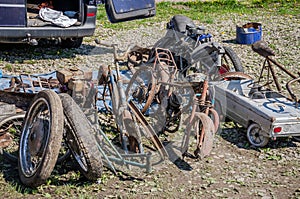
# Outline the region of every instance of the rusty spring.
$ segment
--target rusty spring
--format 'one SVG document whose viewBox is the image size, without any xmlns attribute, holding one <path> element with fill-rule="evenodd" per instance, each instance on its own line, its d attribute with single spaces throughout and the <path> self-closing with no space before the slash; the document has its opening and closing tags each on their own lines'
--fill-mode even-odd
<svg viewBox="0 0 300 199">
<path fill-rule="evenodd" d="M 198 95 L 197 93 L 196 96 L 194 99 L 194 103 L 196 106 L 197 104 L 200 109 L 200 112 L 205 112 L 205 110 L 209 109 L 207 108 L 211 108 L 213 107 L 212 104 L 210 100 L 201 100 L 201 96 L 200 98 Z"/>
</svg>

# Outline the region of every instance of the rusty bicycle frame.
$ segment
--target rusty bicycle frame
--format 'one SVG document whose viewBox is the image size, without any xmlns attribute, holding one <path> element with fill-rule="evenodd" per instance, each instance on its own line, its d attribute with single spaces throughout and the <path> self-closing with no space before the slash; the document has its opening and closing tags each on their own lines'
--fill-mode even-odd
<svg viewBox="0 0 300 199">
<path fill-rule="evenodd" d="M 185 123 L 186 123 L 187 127 L 182 142 L 181 150 L 183 157 L 186 156 L 189 145 L 189 139 L 191 132 L 192 127 L 196 127 L 194 128 L 197 129 L 196 135 L 197 139 L 197 146 L 194 154 L 198 157 L 201 151 L 201 158 L 207 156 L 210 152 L 212 148 L 213 140 L 213 135 L 218 127 L 219 125 L 219 118 L 218 114 L 214 109 L 211 102 L 207 98 L 207 94 L 209 85 L 207 79 L 205 79 L 202 85 L 200 82 L 196 85 L 202 90 L 201 93 L 197 94 L 193 97 L 192 113 Z M 152 84 L 157 84 L 149 92 L 150 100 L 146 102 L 145 106 L 143 107 L 143 111 L 149 107 L 152 102 L 153 98 L 159 91 L 163 91 L 163 99 L 160 99 L 160 102 L 163 109 L 166 109 L 164 102 L 161 102 L 165 99 L 168 99 L 171 95 L 174 88 L 182 88 L 186 86 L 191 87 L 190 83 L 180 82 L 174 82 L 175 77 L 177 73 L 177 67 L 172 54 L 169 49 L 157 48 L 155 50 L 155 57 L 153 66 L 151 69 L 152 76 L 156 77 L 155 80 Z M 173 120 L 179 118 L 183 111 L 181 110 L 165 122 L 163 129 Z M 200 119 L 202 124 L 201 132 L 199 133 L 199 128 L 194 126 Z M 212 120 L 208 117 L 209 114 L 213 115 L 214 123 L 210 121 Z"/>
<path fill-rule="evenodd" d="M 265 57 L 265 59 L 262 68 L 260 72 L 260 75 L 257 82 L 254 82 L 258 84 L 262 81 L 263 75 L 264 70 L 267 70 L 267 79 L 265 84 L 264 85 L 264 86 L 269 85 L 273 82 L 271 79 L 270 81 L 270 76 L 272 76 L 272 80 L 273 78 L 277 90 L 279 91 L 277 92 L 282 92 L 282 88 L 278 80 L 274 66 L 271 64 L 273 64 L 279 68 L 280 70 L 284 72 L 292 78 L 298 80 L 293 80 L 288 84 L 287 85 L 289 85 L 294 82 L 297 81 L 299 81 L 300 72 L 298 72 L 298 76 L 294 74 L 279 63 L 275 60 L 273 59 L 269 56 L 264 56 L 259 53 L 258 54 L 260 55 L 264 57 Z M 288 90 L 292 98 L 295 98 L 295 96 L 291 90 L 291 89 L 288 88 Z M 296 101 L 298 100 L 296 99 L 295 99 Z M 286 86 L 288 87 L 290 86 Z"/>
<path fill-rule="evenodd" d="M 99 145 L 99 149 L 104 156 L 107 161 L 111 160 L 115 162 L 124 164 L 137 166 L 142 168 L 146 168 L 147 171 L 151 171 L 151 166 L 163 161 L 165 157 L 169 157 L 164 147 L 158 138 L 155 132 L 144 116 L 136 106 L 132 103 L 127 101 L 123 86 L 123 80 L 120 73 L 119 64 L 120 61 L 124 62 L 127 57 L 127 54 L 131 48 L 130 46 L 123 56 L 118 56 L 117 51 L 117 45 L 97 40 L 94 41 L 98 44 L 108 47 L 113 48 L 115 72 L 114 74 L 111 67 L 106 68 L 102 68 L 102 72 L 106 73 L 105 76 L 107 76 L 103 82 L 104 86 L 104 90 L 102 94 L 102 98 L 97 100 L 102 100 L 107 110 L 112 111 L 113 115 L 115 121 L 120 132 L 121 141 L 122 147 L 126 154 L 120 154 L 117 150 L 108 139 L 104 132 L 100 128 L 99 132 L 108 144 L 112 150 L 106 150 L 114 156 L 107 156 L 105 152 L 104 152 Z M 161 159 L 157 162 L 153 163 L 150 162 L 151 158 L 151 154 L 145 154 L 143 148 L 141 141 L 141 133 L 136 129 L 139 123 L 144 129 L 144 133 L 157 150 L 160 155 Z M 134 154 L 129 152 L 128 148 L 126 143 L 132 134 L 136 134 L 135 137 L 138 141 L 138 151 Z M 110 93 L 110 98 L 112 102 L 112 110 L 108 106 L 105 102 L 105 91 L 108 86 Z M 138 162 L 126 160 L 126 158 L 139 158 L 143 159 L 146 158 L 146 163 L 142 164 Z M 136 128 L 129 128 L 128 122 L 131 122 Z M 109 164 L 111 168 L 113 168 L 112 164 Z"/>
</svg>

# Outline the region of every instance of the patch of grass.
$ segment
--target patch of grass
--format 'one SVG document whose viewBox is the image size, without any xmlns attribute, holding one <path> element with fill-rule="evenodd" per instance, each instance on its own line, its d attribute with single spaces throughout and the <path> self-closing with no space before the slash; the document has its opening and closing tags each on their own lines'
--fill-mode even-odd
<svg viewBox="0 0 300 199">
<path fill-rule="evenodd" d="M 254 14 L 264 10 L 264 11 L 268 10 L 274 14 L 275 13 L 279 15 L 298 15 L 300 11 L 299 7 L 299 0 L 253 0 L 249 1 L 227 0 L 216 0 L 201 2 L 203 1 L 195 0 L 197 1 L 183 2 L 179 2 L 175 3 L 171 2 L 161 2 L 156 4 L 156 16 L 150 18 L 113 24 L 108 21 L 105 10 L 104 5 L 98 6 L 97 19 L 104 28 L 108 28 L 121 30 L 125 30 L 139 27 L 139 26 L 143 25 L 148 26 L 146 25 L 154 24 L 161 21 L 168 21 L 173 16 L 177 14 L 185 15 L 195 20 L 211 24 L 214 23 L 214 19 L 219 15 L 234 13 L 241 14 Z"/>
<path fill-rule="evenodd" d="M 14 70 L 14 68 L 12 64 L 6 64 L 4 67 L 4 69 L 10 72 L 13 72 Z"/>
</svg>

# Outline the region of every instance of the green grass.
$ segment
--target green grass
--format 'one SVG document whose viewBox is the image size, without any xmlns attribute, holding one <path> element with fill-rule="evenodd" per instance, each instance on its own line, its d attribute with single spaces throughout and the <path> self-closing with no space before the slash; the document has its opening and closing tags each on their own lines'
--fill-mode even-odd
<svg viewBox="0 0 300 199">
<path fill-rule="evenodd" d="M 198 20 L 202 22 L 211 24 L 214 23 L 214 19 L 219 15 L 234 13 L 241 14 L 252 14 L 259 13 L 261 10 L 276 13 L 276 15 L 300 15 L 300 4 L 299 0 L 251 0 L 246 1 L 228 0 L 218 0 L 206 1 L 204 2 L 196 0 L 196 1 L 174 3 L 170 2 L 163 2 L 156 4 L 156 16 L 150 18 L 138 20 L 119 23 L 114 24 L 110 23 L 106 15 L 105 9 L 103 5 L 99 5 L 97 17 L 99 23 L 103 25 L 104 28 L 109 28 L 121 30 L 136 28 L 142 25 L 154 24 L 161 21 L 168 21 L 173 15 L 179 14 L 186 15 L 194 20 Z"/>
</svg>

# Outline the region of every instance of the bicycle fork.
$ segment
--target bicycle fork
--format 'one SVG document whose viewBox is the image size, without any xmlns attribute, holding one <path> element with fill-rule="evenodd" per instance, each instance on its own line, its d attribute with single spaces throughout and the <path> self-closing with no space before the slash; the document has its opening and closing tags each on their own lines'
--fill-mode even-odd
<svg viewBox="0 0 300 199">
<path fill-rule="evenodd" d="M 139 127 L 138 127 L 136 122 L 132 117 L 131 113 L 129 112 L 125 93 L 124 91 L 122 79 L 119 73 L 119 71 L 117 68 L 117 75 L 116 77 L 117 87 L 119 95 L 119 106 L 117 111 L 119 116 L 119 120 L 118 123 L 120 127 L 121 137 L 122 148 L 123 148 L 126 154 L 128 154 L 128 148 L 127 143 L 129 143 L 131 151 L 132 150 L 137 147 L 134 145 L 137 144 L 138 151 L 141 153 L 144 153 L 144 151 L 141 140 L 141 135 L 139 131 Z M 138 152 L 135 149 L 134 152 Z M 137 143 L 134 142 L 136 141 Z"/>
</svg>

